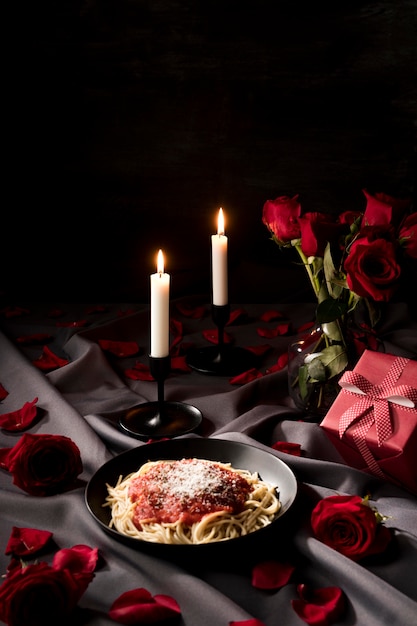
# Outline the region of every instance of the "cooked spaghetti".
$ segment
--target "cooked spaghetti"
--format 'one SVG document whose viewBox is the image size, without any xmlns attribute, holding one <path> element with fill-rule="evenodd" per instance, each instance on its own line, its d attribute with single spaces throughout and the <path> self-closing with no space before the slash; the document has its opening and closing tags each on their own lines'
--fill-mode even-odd
<svg viewBox="0 0 417 626">
<path fill-rule="evenodd" d="M 269 525 L 275 518 L 281 507 L 276 487 L 261 480 L 257 473 L 252 473 L 247 470 L 234 468 L 231 464 L 203 459 L 190 458 L 179 460 L 149 461 L 138 470 L 124 477 L 120 476 L 115 486 L 107 485 L 108 494 L 104 506 L 111 507 L 110 527 L 125 535 L 150 542 L 166 544 L 199 544 L 222 541 L 243 536 Z"/>
</svg>

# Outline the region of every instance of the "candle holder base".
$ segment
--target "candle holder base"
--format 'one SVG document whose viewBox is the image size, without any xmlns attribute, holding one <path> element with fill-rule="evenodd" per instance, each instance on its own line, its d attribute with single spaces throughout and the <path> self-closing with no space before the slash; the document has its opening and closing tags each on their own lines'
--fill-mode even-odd
<svg viewBox="0 0 417 626">
<path fill-rule="evenodd" d="M 223 376 L 234 376 L 253 368 L 256 364 L 256 356 L 250 351 L 240 347 L 224 345 L 220 348 L 217 346 L 211 346 L 198 349 L 191 349 L 187 355 L 186 361 L 189 366 L 196 371 L 205 374 Z"/>
<path fill-rule="evenodd" d="M 170 438 L 188 433 L 197 429 L 202 420 L 202 414 L 196 407 L 179 402 L 167 402 L 149 402 L 124 410 L 119 419 L 119 424 L 122 429 L 130 435 L 136 438 L 143 439 L 156 438 Z"/>
</svg>

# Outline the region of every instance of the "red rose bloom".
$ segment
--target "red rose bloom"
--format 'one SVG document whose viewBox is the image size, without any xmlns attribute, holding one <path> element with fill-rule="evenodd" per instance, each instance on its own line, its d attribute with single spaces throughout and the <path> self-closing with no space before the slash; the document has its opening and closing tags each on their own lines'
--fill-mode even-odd
<svg viewBox="0 0 417 626">
<path fill-rule="evenodd" d="M 8 575 L 0 588 L 0 619 L 10 626 L 55 626 L 65 620 L 75 607 L 80 597 L 79 587 L 77 582 L 69 570 L 57 570 L 43 562 L 20 568 L 16 568 Z"/>
<path fill-rule="evenodd" d="M 391 539 L 391 533 L 386 527 L 379 523 L 374 511 L 358 496 L 330 496 L 319 501 L 312 513 L 311 518 L 312 529 L 318 539 L 333 549 L 353 560 L 357 561 L 367 556 L 380 553 L 385 550 Z"/>
<path fill-rule="evenodd" d="M 308 257 L 314 256 L 319 257 L 323 257 L 328 241 L 338 241 L 339 237 L 346 229 L 344 225 L 336 222 L 331 216 L 323 213 L 315 212 L 307 212 L 299 218 L 299 222 L 301 231 L 301 245 L 303 253 Z"/>
<path fill-rule="evenodd" d="M 404 248 L 405 251 L 408 256 L 414 259 L 417 259 L 417 213 L 412 213 L 405 218 L 399 230 L 399 236 L 400 242 Z"/>
<path fill-rule="evenodd" d="M 0 450 L 0 466 L 13 474 L 13 483 L 31 495 L 38 496 L 46 496 L 61 492 L 72 486 L 79 474 L 83 471 L 83 467 L 79 450 L 75 443 L 69 438 L 64 436 L 44 434 L 33 434 L 25 433 L 13 448 Z"/>
<path fill-rule="evenodd" d="M 411 206 L 411 199 L 400 199 L 392 197 L 384 193 L 376 193 L 374 196 L 365 190 L 362 190 L 367 200 L 366 208 L 362 224 L 365 226 L 370 225 L 398 225 L 402 218 L 409 210 Z"/>
<path fill-rule="evenodd" d="M 281 196 L 273 200 L 267 200 L 263 207 L 263 215 L 262 220 L 281 245 L 289 242 L 300 237 L 301 235 L 298 219 L 301 213 L 301 206 L 298 200 L 298 194 L 292 198 L 285 196 Z"/>
<path fill-rule="evenodd" d="M 344 264 L 344 268 L 347 275 L 347 283 L 350 289 L 359 296 L 380 301 L 388 302 L 398 287 L 399 280 L 401 273 L 401 268 L 396 258 L 396 248 L 393 242 L 383 238 L 375 239 L 367 236 L 356 239 L 352 245 Z"/>
</svg>

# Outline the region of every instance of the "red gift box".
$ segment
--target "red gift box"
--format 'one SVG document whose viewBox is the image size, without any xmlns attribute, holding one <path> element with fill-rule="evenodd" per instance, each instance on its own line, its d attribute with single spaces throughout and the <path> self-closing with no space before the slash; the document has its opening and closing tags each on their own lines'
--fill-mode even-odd
<svg viewBox="0 0 417 626">
<path fill-rule="evenodd" d="M 365 350 L 353 371 L 345 372 L 339 382 L 341 390 L 320 425 L 325 431 L 348 465 L 366 471 L 383 479 L 388 480 L 417 494 L 417 361 L 384 353 Z"/>
</svg>

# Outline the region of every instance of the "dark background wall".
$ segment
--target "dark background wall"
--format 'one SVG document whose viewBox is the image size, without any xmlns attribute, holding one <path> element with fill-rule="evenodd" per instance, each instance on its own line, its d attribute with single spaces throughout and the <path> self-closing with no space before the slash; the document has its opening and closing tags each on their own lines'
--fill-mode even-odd
<svg viewBox="0 0 417 626">
<path fill-rule="evenodd" d="M 229 245 L 231 299 L 273 301 L 295 297 L 297 268 L 285 271 L 291 264 L 271 241 L 261 219 L 263 202 L 278 195 L 298 193 L 305 209 L 337 211 L 365 206 L 361 188 L 415 198 L 417 94 L 416 72 L 417 0 L 366 2 L 352 0 L 303 2 L 295 0 L 97 0 L 48 2 L 29 5 L 12 55 L 17 64 L 6 99 L 10 106 L 6 180 L 11 192 L 2 212 L 1 283 L 4 298 L 15 300 L 148 300 L 149 273 L 154 272 L 157 249 L 164 248 L 167 269 L 172 275 L 172 295 L 210 292 L 210 234 L 215 232 L 218 207 L 224 207 Z"/>
</svg>

